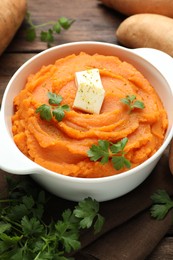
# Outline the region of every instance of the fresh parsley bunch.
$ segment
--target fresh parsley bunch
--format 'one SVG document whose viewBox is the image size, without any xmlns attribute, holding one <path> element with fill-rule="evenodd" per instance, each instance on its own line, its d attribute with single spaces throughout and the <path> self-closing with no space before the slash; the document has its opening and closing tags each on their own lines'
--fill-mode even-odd
<svg viewBox="0 0 173 260">
<path fill-rule="evenodd" d="M 17 184 L 10 181 L 10 186 L 9 199 L 0 199 L 0 259 L 5 260 L 45 260 L 55 260 L 53 259 L 63 260 L 72 259 L 66 256 L 79 249 L 81 245 L 80 240 L 80 233 L 81 229 L 88 229 L 93 225 L 95 234 L 100 231 L 104 222 L 104 218 L 99 213 L 99 203 L 91 198 L 87 198 L 80 202 L 73 209 L 66 209 L 62 214 L 62 218 L 56 221 L 52 220 L 47 224 L 44 217 L 45 213 L 46 204 L 49 203 L 49 198 L 44 191 L 39 188 L 35 188 L 32 182 L 24 180 Z M 59 212 L 58 205 L 55 206 Z"/>
</svg>

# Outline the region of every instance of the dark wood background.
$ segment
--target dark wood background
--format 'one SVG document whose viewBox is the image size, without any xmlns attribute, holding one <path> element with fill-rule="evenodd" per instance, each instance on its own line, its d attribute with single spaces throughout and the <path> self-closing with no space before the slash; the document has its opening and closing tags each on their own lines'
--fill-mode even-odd
<svg viewBox="0 0 173 260">
<path fill-rule="evenodd" d="M 61 33 L 55 37 L 55 41 L 52 46 L 58 45 L 64 43 L 78 41 L 86 41 L 90 40 L 95 41 L 99 41 L 118 44 L 115 34 L 115 32 L 120 23 L 125 19 L 125 16 L 104 6 L 99 0 L 51 0 L 47 1 L 43 0 L 28 0 L 28 11 L 30 12 L 33 23 L 37 25 L 52 20 L 56 20 L 61 17 L 64 16 L 68 18 L 75 19 L 75 21 L 70 29 Z M 2 56 L 0 58 L 0 105 L 1 103 L 2 97 L 7 84 L 12 76 L 19 67 L 26 61 L 37 53 L 47 48 L 47 44 L 40 41 L 39 34 L 41 30 L 37 30 L 38 36 L 34 42 L 30 43 L 25 40 L 26 23 L 24 21 L 23 23 L 13 40 Z M 148 259 L 153 260 L 166 260 L 173 259 L 173 227 L 167 233 L 163 240 L 159 244 L 152 254 Z"/>
</svg>

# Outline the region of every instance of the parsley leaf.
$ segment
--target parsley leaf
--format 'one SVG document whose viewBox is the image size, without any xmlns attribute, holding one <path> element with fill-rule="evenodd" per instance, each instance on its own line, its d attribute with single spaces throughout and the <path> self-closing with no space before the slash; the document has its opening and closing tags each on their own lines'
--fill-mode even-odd
<svg viewBox="0 0 173 260">
<path fill-rule="evenodd" d="M 9 223 L 5 223 L 1 221 L 0 224 L 0 234 L 4 233 L 6 231 L 10 230 L 11 226 L 11 224 Z"/>
<path fill-rule="evenodd" d="M 90 149 L 87 152 L 87 154 L 91 161 L 96 161 L 101 160 L 99 161 L 103 164 L 108 163 L 110 158 L 113 165 L 113 167 L 117 170 L 119 170 L 124 167 L 129 168 L 131 167 L 131 165 L 130 161 L 126 158 L 125 159 L 125 154 L 124 149 L 128 141 L 128 137 L 127 139 L 126 137 L 114 144 L 106 140 L 100 140 L 98 141 L 98 145 L 92 145 Z"/>
<path fill-rule="evenodd" d="M 63 221 L 59 220 L 55 226 L 55 227 L 57 231 L 58 238 L 64 247 L 65 252 L 69 253 L 72 250 L 77 250 L 80 248 L 81 244 L 79 240 L 79 230 L 78 223 L 75 217 L 73 212 L 69 209 L 66 209 L 62 214 Z"/>
<path fill-rule="evenodd" d="M 22 219 L 21 222 L 23 234 L 26 236 L 29 236 L 38 235 L 42 234 L 44 227 L 37 218 L 33 217 L 29 219 L 28 216 L 25 215 Z"/>
<path fill-rule="evenodd" d="M 37 25 L 35 25 L 32 21 L 31 16 L 29 12 L 27 12 L 26 15 L 25 19 L 27 23 L 28 27 L 26 30 L 26 40 L 31 42 L 35 40 L 37 36 L 37 29 L 49 26 L 52 26 L 47 30 L 41 31 L 40 36 L 41 41 L 46 42 L 47 42 L 49 48 L 50 46 L 50 44 L 54 42 L 54 33 L 60 34 L 62 28 L 66 30 L 69 29 L 74 22 L 76 20 L 67 19 L 69 18 L 63 17 L 60 18 L 56 21 L 48 21 L 48 22 Z"/>
<path fill-rule="evenodd" d="M 136 96 L 134 95 L 127 95 L 126 98 L 122 98 L 121 101 L 121 102 L 125 104 L 129 107 L 130 111 L 130 112 L 136 108 L 140 109 L 144 109 L 145 107 L 144 103 L 142 101 L 136 100 Z"/>
<path fill-rule="evenodd" d="M 128 141 L 128 138 L 126 137 L 122 139 L 118 142 L 116 144 L 112 144 L 112 146 L 110 148 L 111 152 L 115 154 L 123 151 Z"/>
<path fill-rule="evenodd" d="M 134 102 L 133 107 L 134 108 L 144 109 L 145 107 L 143 102 L 142 101 L 138 101 L 138 100 Z"/>
<path fill-rule="evenodd" d="M 123 156 L 113 156 L 111 162 L 112 160 L 112 163 L 115 169 L 118 170 L 119 170 L 124 167 L 129 168 L 131 167 L 131 163 Z"/>
<path fill-rule="evenodd" d="M 74 21 L 75 20 L 70 20 L 65 17 L 61 17 L 58 21 L 61 27 L 66 30 L 70 28 L 70 27 Z"/>
<path fill-rule="evenodd" d="M 88 198 L 83 201 L 79 202 L 77 206 L 76 206 L 74 210 L 74 214 L 77 218 L 81 219 L 79 223 L 81 228 L 83 229 L 85 228 L 89 228 L 92 226 L 94 219 L 95 221 L 94 228 L 96 233 L 100 232 L 104 222 L 104 218 L 98 213 L 99 211 L 99 203 L 95 200 L 90 199 L 92 198 Z"/>
<path fill-rule="evenodd" d="M 53 25 L 53 29 L 58 35 L 61 31 L 61 26 L 59 22 L 57 22 Z"/>
<path fill-rule="evenodd" d="M 157 219 L 160 220 L 164 219 L 164 218 L 170 209 L 173 208 L 173 202 L 168 194 L 165 190 L 157 190 L 151 197 L 153 204 L 151 208 L 150 207 L 150 212 L 152 217 Z"/>
<path fill-rule="evenodd" d="M 48 46 L 50 46 L 50 43 L 54 42 L 53 30 L 51 29 L 47 30 L 49 31 L 41 31 L 40 37 L 41 41 L 46 42 L 47 42 Z"/>
<path fill-rule="evenodd" d="M 100 159 L 101 159 L 101 163 L 104 164 L 108 162 L 109 158 L 109 142 L 105 140 L 99 140 L 98 143 L 98 145 L 92 145 L 92 146 L 88 151 L 87 153 L 90 158 L 91 161 L 96 161 Z"/>
<path fill-rule="evenodd" d="M 51 107 L 49 105 L 43 104 L 36 109 L 36 113 L 39 113 L 41 118 L 42 119 L 48 121 L 50 121 L 52 118 Z"/>
<path fill-rule="evenodd" d="M 27 29 L 26 32 L 26 40 L 31 42 L 34 41 L 35 37 L 36 39 L 36 31 L 34 27 L 31 27 Z"/>
<path fill-rule="evenodd" d="M 59 105 L 60 104 L 62 100 L 62 96 L 55 94 L 57 93 L 48 92 L 49 102 L 49 104 L 54 105 Z"/>
<path fill-rule="evenodd" d="M 65 113 L 64 111 L 69 111 L 70 109 L 68 105 L 62 105 L 64 106 L 60 106 L 56 108 L 53 110 L 53 114 L 57 121 L 60 121 L 58 122 L 62 121 L 63 117 L 64 119 Z"/>
<path fill-rule="evenodd" d="M 26 34 L 26 40 L 31 42 L 35 40 L 36 36 L 36 31 L 35 26 L 32 21 L 31 18 L 31 16 L 29 12 L 28 13 L 27 11 L 26 16 L 25 18 L 29 27 L 28 29 L 27 27 Z"/>
</svg>

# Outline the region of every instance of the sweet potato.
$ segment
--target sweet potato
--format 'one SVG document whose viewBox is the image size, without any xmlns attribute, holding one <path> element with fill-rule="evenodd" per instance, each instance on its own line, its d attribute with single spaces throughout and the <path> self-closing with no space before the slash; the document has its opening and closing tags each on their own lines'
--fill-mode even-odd
<svg viewBox="0 0 173 260">
<path fill-rule="evenodd" d="M 26 0 L 0 0 L 0 54 L 4 51 L 11 41 L 21 24 L 25 16 L 26 8 Z"/>
<path fill-rule="evenodd" d="M 173 17 L 173 1 L 171 0 L 147 0 L 143 1 L 139 0 L 101 0 L 105 5 L 114 9 L 117 10 L 117 11 L 129 16 L 130 15 L 141 13 L 152 13 L 159 14 L 171 17 Z"/>
<path fill-rule="evenodd" d="M 116 36 L 119 42 L 123 45 L 130 48 L 136 48 L 145 47 L 154 48 L 165 52 L 173 57 L 173 19 L 165 16 L 154 14 L 137 14 L 127 18 L 121 23 L 116 32 Z"/>
</svg>

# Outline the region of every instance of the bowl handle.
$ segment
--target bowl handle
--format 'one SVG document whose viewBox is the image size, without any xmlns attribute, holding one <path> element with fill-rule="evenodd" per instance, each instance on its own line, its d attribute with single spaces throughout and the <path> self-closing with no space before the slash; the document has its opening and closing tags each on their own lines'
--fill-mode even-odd
<svg viewBox="0 0 173 260">
<path fill-rule="evenodd" d="M 11 139 L 13 139 L 12 135 L 8 132 L 8 130 L 4 124 L 3 120 L 2 119 L 2 111 L 0 111 L 0 169 L 10 173 L 21 175 L 36 173 L 39 171 L 39 164 L 38 166 L 24 155 L 16 146 L 13 140 Z"/>
<path fill-rule="evenodd" d="M 164 75 L 172 89 L 173 91 L 173 75 L 172 77 L 173 69 L 173 59 L 171 56 L 164 52 L 156 49 L 150 48 L 139 48 L 135 49 L 132 49 L 132 51 L 148 61 L 155 67 Z"/>
</svg>

